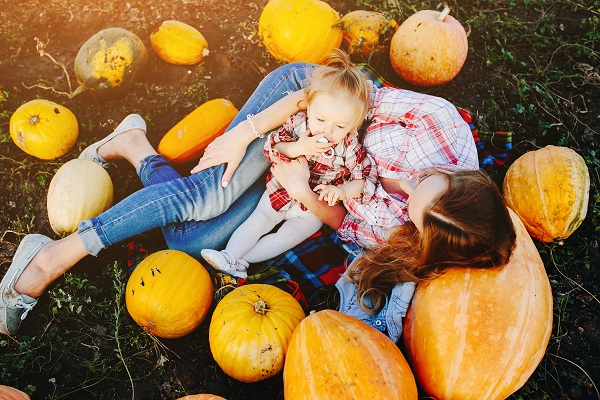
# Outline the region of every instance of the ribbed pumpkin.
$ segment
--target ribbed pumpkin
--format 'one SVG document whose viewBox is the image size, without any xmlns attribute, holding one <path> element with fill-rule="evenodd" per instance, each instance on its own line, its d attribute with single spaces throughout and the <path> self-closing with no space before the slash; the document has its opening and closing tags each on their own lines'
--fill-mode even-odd
<svg viewBox="0 0 600 400">
<path fill-rule="evenodd" d="M 301 306 L 290 294 L 272 285 L 258 284 L 251 284 L 238 287 L 223 297 L 217 306 L 212 316 L 209 333 L 210 348 L 215 360 L 226 374 L 241 382 L 256 382 L 270 377 L 280 372 L 283 368 L 287 350 L 293 331 L 305 315 Z"/>
<path fill-rule="evenodd" d="M 181 251 L 173 250 L 164 250 L 152 254 L 146 258 L 135 268 L 126 285 L 126 306 L 129 313 L 137 324 L 145 328 L 153 335 L 164 338 L 177 338 L 189 334 L 201 323 L 207 314 L 212 303 L 213 293 L 212 281 L 205 267 L 197 260 Z"/>
<path fill-rule="evenodd" d="M 513 209 L 523 222 L 528 231 L 534 238 L 547 242 L 556 242 L 560 244 L 567 238 L 581 225 L 587 214 L 590 185 L 590 178 L 588 169 L 582 157 L 572 149 L 566 147 L 548 146 L 544 148 L 526 153 L 517 159 L 509 168 L 504 179 L 503 188 L 503 195 L 508 206 Z"/>
<path fill-rule="evenodd" d="M 36 99 L 21 105 L 12 115 L 10 121 L 10 135 L 16 145 L 26 153 L 38 158 L 46 160 L 54 159 L 65 155 L 77 141 L 79 131 L 76 117 L 69 109 L 49 100 Z"/>
<path fill-rule="evenodd" d="M 282 62 L 301 62 L 320 63 L 324 61 L 332 51 L 340 46 L 342 39 L 342 31 L 338 26 L 340 16 L 330 5 L 323 1 L 317 0 L 270 0 L 266 5 L 261 13 L 259 20 L 259 34 L 265 46 L 274 58 Z"/>
<path fill-rule="evenodd" d="M 417 399 L 418 395 L 414 377 L 407 362 L 398 347 L 383 333 L 355 318 L 333 310 L 323 310 L 310 315 L 299 324 L 292 337 L 286 358 L 283 376 L 284 384 L 284 396 L 286 400 L 325 399 L 339 400 L 354 399 L 384 400 Z"/>
<path fill-rule="evenodd" d="M 3 385 L 0 385 L 0 399 L 5 400 L 30 400 L 30 397 L 25 393 L 15 388 Z"/>
<path fill-rule="evenodd" d="M 208 54 L 208 43 L 199 30 L 185 23 L 174 20 L 166 20 L 158 28 L 151 33 L 150 38 L 151 45 L 154 51 L 160 58 L 169 63 L 180 65 L 191 65 L 200 62 L 204 56 Z"/>
<path fill-rule="evenodd" d="M 168 160 L 174 163 L 183 163 L 198 158 L 205 149 L 214 139 L 222 134 L 236 115 L 238 111 L 230 101 L 225 99 L 213 99 L 201 105 L 185 117 L 166 133 L 159 143 L 157 151 L 161 154 Z"/>
<path fill-rule="evenodd" d="M 517 245 L 509 262 L 503 269 L 478 269 L 462 268 L 452 269 L 428 283 L 418 286 L 405 320 L 404 339 L 407 355 L 419 384 L 429 395 L 439 400 L 458 399 L 504 399 L 517 390 L 527 381 L 543 357 L 552 331 L 553 304 L 551 287 L 542 262 L 535 245 L 517 216 L 511 210 L 511 216 L 517 232 Z"/>
<path fill-rule="evenodd" d="M 111 178 L 104 168 L 94 162 L 89 160 L 73 159 L 62 165 L 51 180 L 47 196 L 47 207 L 49 221 L 54 232 L 60 235 L 69 234 L 77 230 L 78 225 L 82 221 L 96 216 L 109 208 L 113 201 L 113 186 Z"/>
<path fill-rule="evenodd" d="M 386 18 L 385 15 L 379 12 L 363 10 L 355 10 L 344 15 L 341 19 L 341 23 L 343 31 L 343 36 L 342 47 L 350 54 L 359 52 L 367 56 L 376 51 L 381 51 L 387 47 L 390 39 L 397 29 L 398 25 L 395 20 Z M 386 41 L 385 36 L 388 36 Z"/>
<path fill-rule="evenodd" d="M 135 79 L 147 62 L 147 51 L 142 41 L 133 32 L 120 28 L 108 28 L 97 33 L 88 39 L 82 46 L 76 56 L 74 64 L 75 75 L 80 86 L 70 95 L 72 97 L 88 89 L 97 94 L 122 94 L 130 89 Z"/>
<path fill-rule="evenodd" d="M 390 60 L 393 68 L 400 77 L 410 83 L 420 86 L 433 86 L 446 83 L 453 79 L 460 71 L 466 59 L 468 51 L 468 42 L 466 33 L 462 25 L 454 18 L 448 14 L 450 8 L 446 7 L 442 12 L 430 10 L 422 10 L 407 18 L 400 26 L 392 38 L 390 46 Z"/>
</svg>

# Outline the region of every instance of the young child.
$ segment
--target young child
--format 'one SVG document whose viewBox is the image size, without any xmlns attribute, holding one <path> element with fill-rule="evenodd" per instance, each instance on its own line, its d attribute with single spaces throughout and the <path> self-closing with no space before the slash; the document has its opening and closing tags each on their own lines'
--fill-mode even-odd
<svg viewBox="0 0 600 400">
<path fill-rule="evenodd" d="M 326 65 L 321 66 L 314 71 L 306 91 L 306 110 L 293 114 L 279 130 L 270 134 L 264 148 L 265 155 L 273 163 L 287 162 L 298 157 L 306 157 L 310 171 L 309 185 L 319 194 L 319 200 L 324 200 L 330 205 L 348 199 L 361 197 L 367 178 L 373 185 L 376 180 L 375 169 L 370 158 L 360 143 L 357 133 L 368 111 L 371 87 L 365 76 L 350 61 L 349 56 L 340 51 L 332 55 Z M 268 260 L 290 249 L 305 240 L 321 228 L 322 222 L 299 202 L 291 198 L 285 189 L 270 175 L 267 179 L 267 188 L 255 210 L 246 221 L 239 226 L 222 251 L 207 249 L 201 251 L 202 257 L 213 267 L 236 277 L 245 279 L 249 264 Z M 283 223 L 276 232 L 270 233 L 282 220 Z"/>
</svg>

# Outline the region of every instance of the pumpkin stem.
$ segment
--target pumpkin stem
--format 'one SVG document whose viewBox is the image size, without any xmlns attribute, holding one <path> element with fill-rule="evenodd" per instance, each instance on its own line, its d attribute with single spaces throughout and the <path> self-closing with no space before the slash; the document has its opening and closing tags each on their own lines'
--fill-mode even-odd
<svg viewBox="0 0 600 400">
<path fill-rule="evenodd" d="M 70 99 L 83 92 L 87 90 L 87 87 L 80 85 L 80 86 L 76 88 L 73 92 L 68 95 L 69 99 Z"/>
<path fill-rule="evenodd" d="M 39 115 L 34 115 L 29 118 L 29 123 L 32 125 L 36 125 L 40 120 Z"/>
<path fill-rule="evenodd" d="M 444 9 L 440 14 L 437 19 L 439 20 L 437 21 L 443 22 L 448 15 L 450 11 L 450 7 L 448 5 L 444 5 L 445 8 Z"/>
<path fill-rule="evenodd" d="M 265 315 L 270 309 L 267 303 L 263 300 L 259 300 L 253 304 L 254 306 L 255 312 Z"/>
</svg>

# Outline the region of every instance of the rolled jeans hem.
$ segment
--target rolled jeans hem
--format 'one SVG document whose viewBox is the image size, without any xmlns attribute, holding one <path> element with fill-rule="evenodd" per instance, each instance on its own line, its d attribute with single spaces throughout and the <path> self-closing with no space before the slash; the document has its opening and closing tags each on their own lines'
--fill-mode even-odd
<svg viewBox="0 0 600 400">
<path fill-rule="evenodd" d="M 100 251 L 110 246 L 111 244 L 106 236 L 100 233 L 101 227 L 95 218 L 89 220 L 85 220 L 80 223 L 78 227 L 78 233 L 79 237 L 82 242 L 84 247 L 89 254 L 96 257 Z"/>
</svg>

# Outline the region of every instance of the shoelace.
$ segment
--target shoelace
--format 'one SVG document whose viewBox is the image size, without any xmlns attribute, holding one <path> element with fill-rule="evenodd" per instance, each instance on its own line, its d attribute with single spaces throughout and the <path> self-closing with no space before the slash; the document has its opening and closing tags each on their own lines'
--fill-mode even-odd
<svg viewBox="0 0 600 400">
<path fill-rule="evenodd" d="M 20 298 L 19 298 L 17 303 L 14 307 L 19 308 L 25 309 L 24 310 L 21 316 L 21 320 L 23 321 L 31 310 L 32 310 L 37 303 L 37 300 L 31 303 L 24 303 L 22 299 Z"/>
</svg>

